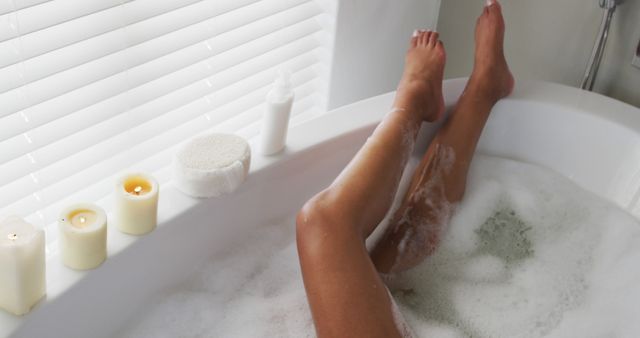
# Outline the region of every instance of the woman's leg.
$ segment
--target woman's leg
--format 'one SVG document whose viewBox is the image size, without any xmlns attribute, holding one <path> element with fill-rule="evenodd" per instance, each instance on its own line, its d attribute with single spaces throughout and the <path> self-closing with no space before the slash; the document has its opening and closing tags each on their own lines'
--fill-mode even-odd
<svg viewBox="0 0 640 338">
<path fill-rule="evenodd" d="M 389 337 L 400 336 L 393 318 L 390 298 L 370 258 L 365 246 L 365 240 L 386 214 L 393 200 L 401 175 L 411 151 L 420 126 L 423 121 L 432 121 L 440 117 L 443 111 L 442 85 L 445 54 L 436 32 L 417 32 L 413 38 L 406 59 L 405 72 L 399 86 L 393 109 L 379 125 L 351 162 L 329 187 L 307 202 L 297 216 L 297 242 L 305 288 L 319 337 Z"/>
<path fill-rule="evenodd" d="M 382 238 L 373 249 L 371 255 L 379 271 L 385 273 L 405 270 L 416 265 L 434 251 L 452 214 L 455 204 L 461 200 L 465 190 L 467 173 L 479 138 L 492 108 L 497 101 L 512 92 L 514 81 L 506 62 L 503 51 L 504 24 L 500 5 L 493 0 L 484 10 L 477 22 L 475 37 L 476 45 L 474 69 L 465 90 L 450 117 L 436 135 L 414 175 L 410 186 L 400 207 L 395 212 L 389 227 Z"/>
</svg>

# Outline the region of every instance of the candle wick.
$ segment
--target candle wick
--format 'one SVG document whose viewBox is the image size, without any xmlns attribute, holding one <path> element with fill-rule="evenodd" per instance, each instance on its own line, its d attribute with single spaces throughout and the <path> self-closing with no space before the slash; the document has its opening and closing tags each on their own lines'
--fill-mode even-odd
<svg viewBox="0 0 640 338">
<path fill-rule="evenodd" d="M 12 234 L 8 234 L 8 239 L 13 241 L 17 239 L 18 237 L 19 236 L 15 233 L 10 233 Z"/>
<path fill-rule="evenodd" d="M 139 195 L 142 191 L 142 187 L 140 186 L 136 186 L 134 189 L 134 193 L 137 195 Z"/>
</svg>

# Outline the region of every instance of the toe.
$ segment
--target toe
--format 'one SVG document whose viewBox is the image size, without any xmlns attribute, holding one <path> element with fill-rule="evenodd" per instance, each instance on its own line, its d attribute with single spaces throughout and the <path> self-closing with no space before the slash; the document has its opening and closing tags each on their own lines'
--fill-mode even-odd
<svg viewBox="0 0 640 338">
<path fill-rule="evenodd" d="M 425 44 L 425 36 L 427 36 L 428 32 L 429 31 L 424 30 L 420 30 L 420 34 L 418 44 L 420 46 L 424 46 Z"/>
<path fill-rule="evenodd" d="M 429 42 L 430 37 L 432 34 L 432 33 L 429 29 L 422 34 L 421 41 L 421 45 L 423 46 L 427 46 Z"/>
<path fill-rule="evenodd" d="M 417 46 L 422 46 L 423 37 L 425 33 L 424 32 L 423 30 L 419 30 L 416 39 L 417 40 L 416 43 Z"/>
<path fill-rule="evenodd" d="M 496 1 L 491 6 L 487 7 L 488 14 L 487 12 L 487 14 L 491 21 L 498 23 L 501 27 L 504 23 L 504 20 L 502 14 L 502 9 L 500 4 Z"/>
<path fill-rule="evenodd" d="M 411 38 L 410 42 L 410 46 L 414 48 L 417 46 L 419 35 L 420 37 L 420 34 L 418 30 L 414 30 L 414 31 Z"/>
<path fill-rule="evenodd" d="M 422 38 L 424 34 L 422 30 L 418 30 L 417 36 L 415 37 L 417 46 L 421 46 L 422 42 Z"/>
<path fill-rule="evenodd" d="M 487 7 L 486 5 L 487 11 L 491 14 L 499 14 L 501 11 L 501 5 L 495 0 L 487 0 Z"/>
<path fill-rule="evenodd" d="M 430 45 L 435 46 L 436 44 L 439 40 L 439 33 L 434 31 L 431 35 L 429 41 Z"/>
<path fill-rule="evenodd" d="M 488 0 L 485 5 L 482 12 L 481 17 L 484 16 L 489 15 L 489 11 L 491 6 L 490 1 Z"/>
</svg>

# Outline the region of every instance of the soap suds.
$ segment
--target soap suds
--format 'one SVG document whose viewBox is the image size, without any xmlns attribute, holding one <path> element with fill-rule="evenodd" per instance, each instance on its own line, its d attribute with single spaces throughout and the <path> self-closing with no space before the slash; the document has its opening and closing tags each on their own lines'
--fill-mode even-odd
<svg viewBox="0 0 640 338">
<path fill-rule="evenodd" d="M 394 233 L 404 228 L 405 233 L 398 246 L 398 251 L 396 261 L 392 270 L 399 268 L 406 262 L 413 262 L 418 260 L 426 254 L 435 250 L 447 228 L 457 205 L 448 201 L 445 192 L 444 176 L 450 172 L 455 162 L 455 153 L 452 147 L 435 144 L 433 160 L 422 169 L 421 179 L 428 179 L 427 181 L 418 183 L 419 188 L 413 193 L 411 202 L 415 205 L 423 204 L 427 206 L 428 213 L 422 212 L 415 212 L 411 206 L 405 209 L 395 226 Z"/>
<path fill-rule="evenodd" d="M 402 162 L 403 166 L 406 164 L 412 152 L 413 152 L 416 141 L 416 138 L 421 126 L 409 121 L 405 121 L 405 122 L 402 126 L 401 130 L 402 134 L 403 158 Z"/>
<path fill-rule="evenodd" d="M 617 337 L 628 337 L 629 327 L 640 328 L 636 322 L 627 322 L 617 327 L 613 325 L 602 326 L 596 316 L 608 317 L 607 313 L 619 313 L 640 301 L 636 298 L 607 303 L 607 307 L 598 309 L 594 304 L 605 302 L 614 294 L 627 294 L 640 286 L 640 271 L 628 275 L 636 283 L 615 291 L 598 292 L 598 284 L 613 284 L 621 277 L 611 268 L 625 263 L 609 261 L 610 266 L 599 265 L 597 252 L 604 249 L 609 254 L 622 251 L 613 244 L 605 244 L 602 240 L 606 233 L 616 231 L 636 238 L 635 256 L 640 255 L 640 226 L 636 220 L 602 200 L 584 191 L 563 177 L 537 166 L 491 157 L 477 156 L 473 163 L 465 196 L 451 220 L 449 230 L 435 254 L 417 267 L 394 278 L 391 289 L 408 321 L 420 335 L 426 335 L 426 330 L 416 329 L 434 322 L 462 337 L 590 337 L 600 329 Z M 593 318 L 587 323 L 574 319 L 573 314 L 587 308 Z M 572 329 L 560 330 L 570 319 L 573 324 Z M 618 215 L 618 222 L 606 222 L 613 215 Z M 628 270 L 634 266 L 626 263 Z"/>
<path fill-rule="evenodd" d="M 387 288 L 387 292 L 390 298 L 392 314 L 395 325 L 402 338 L 415 338 L 415 335 L 412 329 L 408 324 L 390 292 L 389 292 Z"/>
<path fill-rule="evenodd" d="M 136 324 L 116 336 L 133 338 L 150 337 L 156 338 L 191 337 L 314 337 L 315 333 L 302 282 L 294 236 L 294 219 L 291 218 L 279 224 L 262 226 L 231 254 L 208 262 L 197 271 L 189 280 L 164 294 L 158 295 L 156 302 L 145 308 L 147 313 L 142 318 L 134 320 Z"/>
<path fill-rule="evenodd" d="M 405 320 L 417 337 L 635 337 L 640 330 L 640 270 L 636 268 L 640 258 L 640 226 L 637 220 L 606 202 L 582 190 L 565 178 L 543 168 L 498 158 L 477 155 L 472 165 L 465 198 L 458 206 L 447 232 L 435 253 L 420 265 L 404 274 L 385 279 Z M 295 245 L 293 218 L 274 226 L 262 226 L 230 255 L 211 260 L 184 284 L 157 297 L 156 303 L 146 309 L 144 317 L 135 320 L 136 324 L 117 336 L 122 337 L 315 337 L 314 330 L 303 287 Z"/>
</svg>

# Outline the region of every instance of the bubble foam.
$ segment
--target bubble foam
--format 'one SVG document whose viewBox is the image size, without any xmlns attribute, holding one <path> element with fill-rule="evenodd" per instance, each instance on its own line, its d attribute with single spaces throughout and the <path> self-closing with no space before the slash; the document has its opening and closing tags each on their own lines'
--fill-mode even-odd
<svg viewBox="0 0 640 338">
<path fill-rule="evenodd" d="M 448 232 L 436 253 L 419 266 L 395 278 L 392 291 L 409 322 L 420 336 L 425 336 L 430 323 L 435 323 L 465 337 L 595 337 L 593 332 L 602 332 L 604 336 L 627 337 L 626 332 L 638 332 L 640 325 L 633 321 L 623 322 L 612 318 L 628 311 L 640 315 L 639 307 L 632 305 L 640 303 L 640 269 L 635 269 L 625 255 L 640 255 L 640 226 L 634 218 L 594 195 L 583 190 L 562 176 L 537 166 L 493 157 L 477 156 L 470 172 L 466 194 L 451 222 Z M 624 277 L 627 282 L 622 288 L 613 287 Z M 620 249 L 620 243 L 629 243 L 625 250 Z M 625 299 L 623 295 L 632 295 L 637 298 Z M 611 317 L 608 322 L 597 317 Z M 583 319 L 591 317 L 588 324 Z"/>
</svg>

